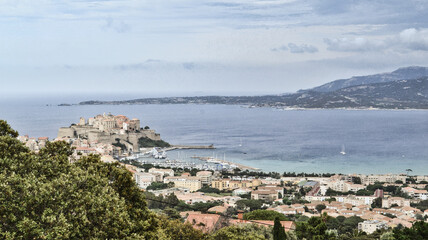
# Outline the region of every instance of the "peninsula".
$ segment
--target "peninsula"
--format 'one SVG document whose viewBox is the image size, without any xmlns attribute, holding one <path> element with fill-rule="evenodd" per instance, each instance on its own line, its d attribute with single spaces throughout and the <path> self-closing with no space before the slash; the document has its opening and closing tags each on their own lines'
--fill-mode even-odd
<svg viewBox="0 0 428 240">
<path fill-rule="evenodd" d="M 216 104 L 239 105 L 254 107 L 270 107 L 284 109 L 296 108 L 303 109 L 318 109 L 322 108 L 329 109 L 339 108 L 366 109 L 428 109 L 428 68 L 424 67 L 407 67 L 398 69 L 390 73 L 384 73 L 365 76 L 361 76 L 338 80 L 307 90 L 301 90 L 296 93 L 258 96 L 206 96 L 182 97 L 147 98 L 119 101 L 103 101 L 95 100 L 80 102 L 79 105 L 123 105 L 146 104 Z"/>
</svg>

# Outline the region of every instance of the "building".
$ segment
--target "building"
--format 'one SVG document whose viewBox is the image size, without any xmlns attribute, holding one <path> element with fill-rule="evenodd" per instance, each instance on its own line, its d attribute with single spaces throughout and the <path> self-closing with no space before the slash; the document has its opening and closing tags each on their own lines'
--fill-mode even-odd
<svg viewBox="0 0 428 240">
<path fill-rule="evenodd" d="M 359 176 L 361 179 L 362 184 L 366 185 L 373 184 L 377 182 L 388 183 L 394 183 L 397 181 L 402 181 L 404 184 L 406 181 L 407 176 L 403 174 L 373 174 L 371 175 L 359 175 Z"/>
<path fill-rule="evenodd" d="M 418 181 L 419 183 L 423 181 L 426 182 L 428 182 L 428 175 L 418 175 L 420 176 L 416 176 L 417 183 Z"/>
<path fill-rule="evenodd" d="M 203 185 L 211 185 L 212 177 L 212 172 L 210 171 L 200 171 L 196 173 L 196 176 L 201 178 L 201 181 Z"/>
<path fill-rule="evenodd" d="M 61 140 L 64 139 L 87 139 L 90 143 L 94 142 L 108 144 L 119 144 L 125 147 L 128 152 L 139 152 L 140 148 L 139 143 L 139 139 L 144 138 L 148 138 L 154 140 L 160 140 L 160 135 L 153 130 L 140 128 L 140 120 L 136 119 L 129 120 L 126 116 L 120 115 L 104 114 L 102 115 L 98 115 L 92 118 L 87 121 L 83 118 L 80 119 L 78 124 L 73 124 L 69 127 L 63 127 L 59 129 L 57 138 Z"/>
<path fill-rule="evenodd" d="M 95 154 L 99 153 L 95 150 L 97 149 L 86 147 L 76 147 L 76 149 L 74 151 L 74 155 L 76 156 L 83 155 L 81 156 L 86 156 L 90 154 Z"/>
<path fill-rule="evenodd" d="M 216 214 L 209 214 L 193 213 L 189 213 L 185 222 L 190 223 L 193 227 L 194 228 L 202 231 L 206 233 L 209 233 L 214 231 L 222 227 L 221 225 L 221 221 L 222 219 L 220 215 Z"/>
<path fill-rule="evenodd" d="M 251 199 L 258 200 L 274 201 L 278 199 L 278 192 L 275 190 L 257 190 L 251 192 Z"/>
<path fill-rule="evenodd" d="M 411 200 L 400 197 L 388 197 L 390 198 L 382 199 L 382 207 L 385 208 L 389 208 L 395 205 L 402 207 L 406 206 L 410 206 L 410 201 Z"/>
<path fill-rule="evenodd" d="M 225 179 L 220 179 L 212 180 L 211 185 L 212 188 L 216 188 L 220 190 L 232 190 L 240 188 L 254 188 L 260 185 L 261 183 L 262 182 L 258 179 L 246 180 L 232 180 L 228 178 L 223 178 Z"/>
<path fill-rule="evenodd" d="M 281 199 L 284 195 L 284 189 L 283 187 L 271 186 L 265 186 L 261 187 L 261 186 L 256 190 L 263 191 L 275 191 L 279 194 L 280 194 Z"/>
<path fill-rule="evenodd" d="M 420 190 L 409 187 L 404 187 L 406 188 L 402 188 L 402 192 L 407 194 L 412 197 L 418 198 L 422 200 L 427 200 L 428 198 L 428 194 L 427 190 Z"/>
<path fill-rule="evenodd" d="M 138 171 L 134 173 L 134 178 L 137 184 L 140 188 L 145 189 L 149 186 L 150 186 L 152 182 L 156 182 L 157 180 L 157 176 L 151 173 L 139 172 Z"/>
<path fill-rule="evenodd" d="M 248 188 L 241 188 L 233 190 L 232 195 L 234 196 L 238 196 L 247 194 L 251 193 L 252 190 Z"/>
<path fill-rule="evenodd" d="M 174 176 L 174 170 L 170 169 L 164 169 L 152 168 L 147 171 L 150 173 L 154 173 L 161 174 L 162 176 L 162 178 L 168 176 Z"/>
<path fill-rule="evenodd" d="M 202 188 L 202 183 L 200 178 L 199 177 L 185 176 L 169 176 L 164 178 L 164 183 L 166 183 L 173 182 L 175 187 L 182 188 L 186 188 L 190 190 L 188 191 L 194 192 Z"/>
<path fill-rule="evenodd" d="M 388 229 L 388 227 L 387 222 L 383 221 L 375 220 L 372 220 L 368 221 L 360 222 L 358 225 L 358 230 L 364 232 L 368 234 L 372 234 L 373 233 L 377 230 L 384 229 Z"/>
</svg>

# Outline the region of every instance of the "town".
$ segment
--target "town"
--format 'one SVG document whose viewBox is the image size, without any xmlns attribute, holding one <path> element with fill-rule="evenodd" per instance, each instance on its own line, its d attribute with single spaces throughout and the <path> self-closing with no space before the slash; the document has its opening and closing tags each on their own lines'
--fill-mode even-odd
<svg viewBox="0 0 428 240">
<path fill-rule="evenodd" d="M 161 140 L 159 135 L 148 127 L 141 128 L 139 119 L 130 119 L 122 115 L 103 114 L 87 120 L 81 118 L 78 124 L 73 124 L 69 127 L 60 129 L 57 137 L 52 141 L 65 141 L 74 147 L 71 162 L 92 154 L 100 155 L 101 162 L 118 163 L 124 166 L 132 175 L 134 180 L 146 197 L 149 209 L 174 219 L 179 219 L 206 233 L 210 233 L 228 225 L 255 224 L 262 226 L 274 226 L 273 216 L 279 217 L 286 232 L 295 230 L 297 223 L 306 221 L 312 217 L 329 216 L 327 223 L 328 229 L 339 234 L 349 233 L 355 229 L 366 234 L 381 234 L 395 228 L 410 228 L 415 222 L 428 220 L 428 176 L 411 176 L 411 169 L 407 169 L 405 174 L 324 174 L 261 172 L 256 169 L 242 165 L 235 165 L 215 160 L 213 165 L 205 164 L 196 165 L 180 163 L 166 159 L 156 163 L 141 161 L 135 153 L 151 153 L 171 149 L 171 145 Z M 41 150 L 49 141 L 49 137 L 31 138 L 24 135 L 17 138 L 35 153 Z M 145 145 L 141 142 L 150 143 Z"/>
<path fill-rule="evenodd" d="M 399 227 L 406 227 L 410 228 L 415 221 L 427 219 L 428 215 L 428 194 L 427 190 L 428 176 L 411 176 L 404 174 L 387 174 L 365 175 L 360 174 L 344 175 L 335 174 L 330 176 L 306 176 L 302 174 L 286 173 L 282 175 L 270 173 L 263 176 L 248 171 L 242 172 L 236 169 L 228 172 L 210 171 L 200 171 L 177 169 L 157 168 L 148 164 L 138 167 L 126 164 L 127 169 L 132 172 L 139 187 L 147 192 L 148 200 L 154 196 L 160 199 L 167 199 L 173 197 L 195 209 L 191 211 L 184 209 L 180 214 L 185 220 L 197 228 L 207 232 L 215 231 L 224 214 L 242 217 L 261 210 L 274 211 L 284 216 L 288 220 L 281 223 L 291 231 L 295 226 L 295 221 L 305 221 L 311 217 L 326 213 L 330 216 L 340 220 L 351 219 L 357 224 L 357 229 L 371 235 L 378 230 Z M 254 223 L 243 218 L 229 222 L 231 224 Z M 273 221 L 268 221 L 255 218 L 246 219 L 260 220 L 263 224 L 274 225 Z M 241 210 L 245 215 L 238 214 Z"/>
</svg>

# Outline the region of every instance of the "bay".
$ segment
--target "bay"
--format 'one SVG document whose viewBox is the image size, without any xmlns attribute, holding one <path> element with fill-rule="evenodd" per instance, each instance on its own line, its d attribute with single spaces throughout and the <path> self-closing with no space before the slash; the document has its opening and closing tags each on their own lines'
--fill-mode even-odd
<svg viewBox="0 0 428 240">
<path fill-rule="evenodd" d="M 123 114 L 131 118 L 139 118 L 143 127 L 146 125 L 160 133 L 163 139 L 173 144 L 192 145 L 205 145 L 214 144 L 216 150 L 183 150 L 170 152 L 168 157 L 191 160 L 191 156 L 212 156 L 259 168 L 265 171 L 290 172 L 369 173 L 404 173 L 407 168 L 413 169 L 413 174 L 428 174 L 428 111 L 422 110 L 283 110 L 267 108 L 248 108 L 230 105 L 107 105 L 59 107 L 60 100 L 56 99 L 35 98 L 16 101 L 1 100 L 0 105 L 0 119 L 6 120 L 23 135 L 27 134 L 33 137 L 49 136 L 52 140 L 56 135 L 59 127 L 68 126 L 72 123 L 77 123 L 81 116 L 88 118 L 101 113 Z M 344 147 L 346 155 L 340 153 Z"/>
</svg>

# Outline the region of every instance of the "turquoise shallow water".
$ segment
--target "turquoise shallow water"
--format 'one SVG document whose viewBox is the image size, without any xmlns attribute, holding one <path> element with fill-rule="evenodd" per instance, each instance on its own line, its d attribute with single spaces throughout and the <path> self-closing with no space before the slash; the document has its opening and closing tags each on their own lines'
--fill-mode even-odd
<svg viewBox="0 0 428 240">
<path fill-rule="evenodd" d="M 326 172 L 357 173 L 399 173 L 410 167 L 415 174 L 428 174 L 428 111 L 416 110 L 401 111 L 397 110 L 373 111 L 331 110 L 283 111 L 267 108 L 245 108 L 238 106 L 212 105 L 133 105 L 56 107 L 62 100 L 54 99 L 33 99 L 16 102 L 4 100 L 0 103 L 0 119 L 5 119 L 22 134 L 28 134 L 35 137 L 44 136 L 55 137 L 58 128 L 78 121 L 80 116 L 89 117 L 105 112 L 140 118 L 143 126 L 147 125 L 161 133 L 162 138 L 174 144 L 183 144 L 200 145 L 215 144 L 217 150 L 198 150 L 174 151 L 169 153 L 169 158 L 177 158 L 180 151 L 180 158 L 190 159 L 192 155 L 205 156 L 215 156 L 240 163 L 260 168 L 267 171 Z M 347 155 L 340 154 L 343 144 Z"/>
</svg>

